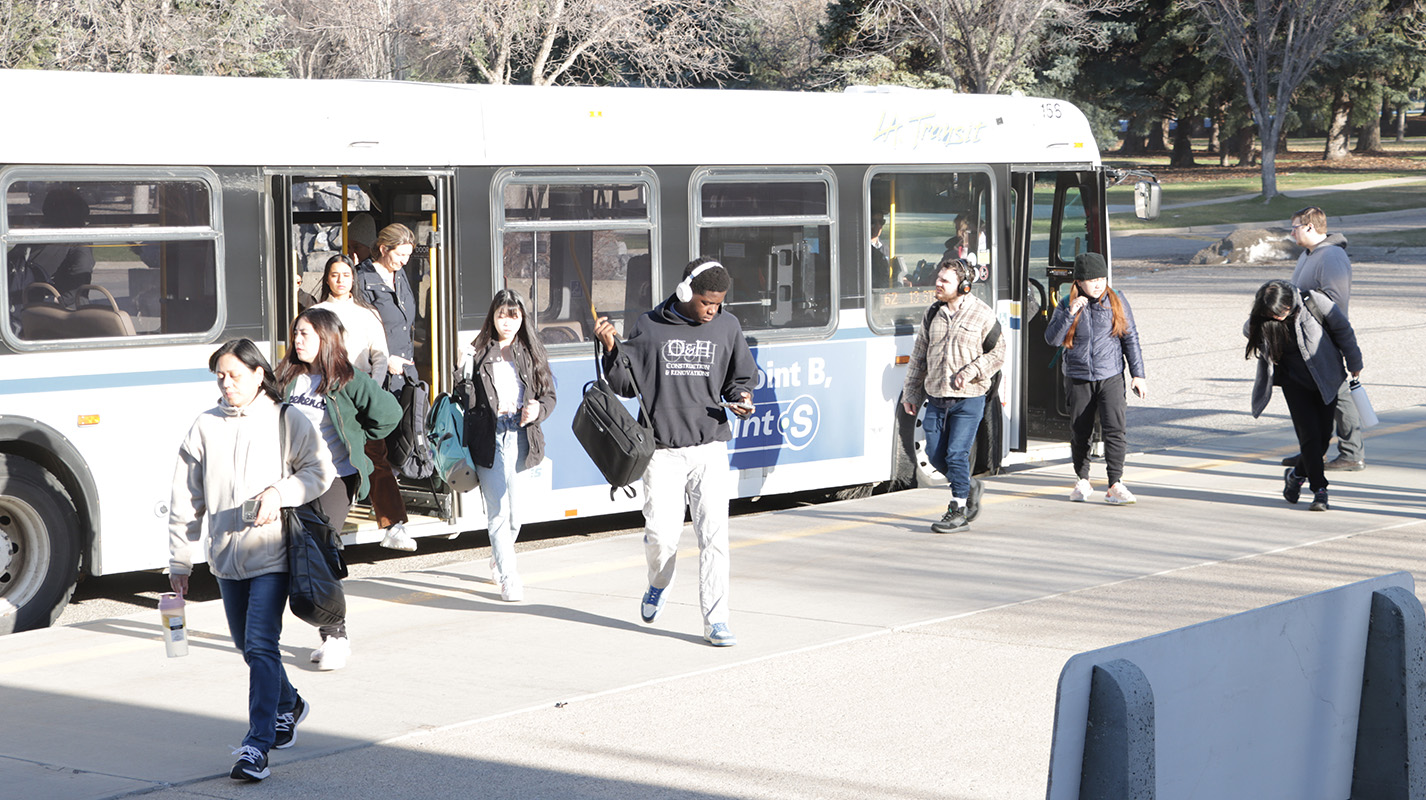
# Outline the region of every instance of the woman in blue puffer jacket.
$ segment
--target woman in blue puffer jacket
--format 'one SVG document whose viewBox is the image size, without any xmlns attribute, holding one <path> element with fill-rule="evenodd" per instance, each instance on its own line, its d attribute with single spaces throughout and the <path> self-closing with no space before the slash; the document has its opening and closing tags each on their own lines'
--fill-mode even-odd
<svg viewBox="0 0 1426 800">
<path fill-rule="evenodd" d="M 1137 396 L 1146 398 L 1147 390 L 1143 358 L 1132 313 L 1126 298 L 1108 286 L 1108 267 L 1102 255 L 1090 252 L 1078 255 L 1075 260 L 1075 280 L 1067 298 L 1056 306 L 1046 330 L 1046 343 L 1063 347 L 1062 363 L 1070 409 L 1072 434 L 1071 453 L 1077 480 L 1069 499 L 1083 503 L 1093 495 L 1088 463 L 1089 441 L 1097 414 L 1102 431 L 1109 488 L 1105 491 L 1105 502 L 1118 505 L 1135 503 L 1136 499 L 1121 480 L 1126 449 L 1126 390 L 1123 373 L 1127 360 L 1132 389 Z"/>
</svg>

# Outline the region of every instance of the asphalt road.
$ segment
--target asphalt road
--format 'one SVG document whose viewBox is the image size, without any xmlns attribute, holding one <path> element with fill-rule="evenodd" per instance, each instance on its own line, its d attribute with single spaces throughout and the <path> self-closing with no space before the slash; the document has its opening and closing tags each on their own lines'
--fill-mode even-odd
<svg viewBox="0 0 1426 800">
<path fill-rule="evenodd" d="M 1259 421 L 1251 418 L 1247 406 L 1255 367 L 1244 359 L 1241 329 L 1256 288 L 1268 279 L 1291 276 L 1291 262 L 1261 265 L 1185 266 L 1186 257 L 1207 244 L 1183 237 L 1132 237 L 1132 251 L 1116 240 L 1115 284 L 1129 300 L 1139 329 L 1149 374 L 1149 396 L 1145 401 L 1131 396 L 1128 418 L 1130 452 L 1145 452 L 1193 443 L 1200 438 L 1288 423 L 1286 406 L 1277 398 Z M 1352 315 L 1364 353 L 1364 379 L 1378 412 L 1426 403 L 1426 289 L 1417 263 L 1359 262 L 1354 267 Z M 167 578 L 157 573 L 136 573 L 83 580 L 57 624 L 68 625 L 156 608 L 158 592 L 167 591 Z M 417 554 L 396 553 L 370 544 L 349 549 L 347 555 L 353 577 L 375 577 L 488 558 L 488 541 L 483 533 L 466 533 L 454 540 L 422 538 Z M 641 525 L 637 514 L 609 518 L 528 526 L 522 534 L 521 550 L 552 546 L 573 540 L 618 535 Z M 216 583 L 201 569 L 191 588 L 195 601 L 217 598 Z M 745 513 L 771 508 L 771 503 L 739 503 Z M 777 508 L 810 501 L 808 497 L 778 499 Z M 1173 247 L 1161 242 L 1157 247 L 1137 247 L 1160 240 L 1186 242 Z M 1155 254 L 1156 261 L 1130 255 L 1137 252 Z"/>
</svg>

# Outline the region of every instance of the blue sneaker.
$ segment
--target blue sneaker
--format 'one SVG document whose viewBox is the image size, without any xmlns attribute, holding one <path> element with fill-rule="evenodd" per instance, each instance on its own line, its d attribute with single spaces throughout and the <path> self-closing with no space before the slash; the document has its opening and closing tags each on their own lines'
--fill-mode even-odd
<svg viewBox="0 0 1426 800">
<path fill-rule="evenodd" d="M 736 638 L 731 632 L 725 623 L 714 623 L 705 635 L 705 639 L 713 646 L 721 647 L 734 646 L 737 642 Z"/>
<path fill-rule="evenodd" d="M 641 607 L 641 617 L 645 623 L 653 623 L 663 609 L 666 602 L 664 594 L 666 588 L 657 588 L 651 585 L 643 597 Z"/>
</svg>

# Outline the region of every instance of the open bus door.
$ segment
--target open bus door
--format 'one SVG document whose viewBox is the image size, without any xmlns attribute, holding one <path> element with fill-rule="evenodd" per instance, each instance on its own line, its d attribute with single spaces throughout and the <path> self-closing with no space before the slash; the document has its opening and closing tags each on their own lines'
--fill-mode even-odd
<svg viewBox="0 0 1426 800">
<path fill-rule="evenodd" d="M 1058 347 L 1045 342 L 1045 330 L 1056 303 L 1070 291 L 1075 256 L 1088 250 L 1108 255 L 1107 219 L 1104 173 L 1098 170 L 1072 171 L 1016 171 L 1013 175 L 1014 272 L 1021 305 L 1021 335 L 1018 364 L 1018 405 L 1021 412 L 1018 429 L 1011 431 L 1011 449 L 1027 450 L 1035 439 L 1061 443 L 1070 440 L 1069 411 Z"/>
<path fill-rule="evenodd" d="M 274 292 L 271 322 L 274 361 L 283 355 L 290 322 L 300 312 L 318 301 L 325 265 L 331 257 L 343 252 L 361 261 L 349 229 L 359 214 L 370 215 L 375 232 L 392 223 L 403 223 L 415 233 L 416 245 L 405 269 L 419 307 L 413 337 L 416 344 L 415 360 L 420 377 L 431 386 L 431 396 L 450 389 L 457 348 L 455 340 L 455 297 L 449 233 L 450 174 L 438 171 L 381 171 L 356 169 L 337 173 L 270 172 L 268 185 L 273 227 Z M 401 480 L 401 493 L 414 523 L 421 515 L 451 521 L 457 517 L 456 497 L 435 478 L 422 481 Z M 347 521 L 345 533 L 358 533 L 358 542 L 379 538 L 368 507 L 358 504 Z"/>
</svg>

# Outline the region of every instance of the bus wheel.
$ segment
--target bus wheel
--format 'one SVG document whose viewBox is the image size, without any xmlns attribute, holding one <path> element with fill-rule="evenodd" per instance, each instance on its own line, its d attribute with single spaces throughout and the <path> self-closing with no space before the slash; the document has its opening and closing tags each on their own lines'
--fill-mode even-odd
<svg viewBox="0 0 1426 800">
<path fill-rule="evenodd" d="M 76 540 L 79 530 L 78 516 L 73 503 L 57 479 L 33 461 L 13 455 L 0 454 L 0 633 L 16 632 L 49 626 L 59 616 L 71 597 L 78 577 L 79 549 Z"/>
</svg>

